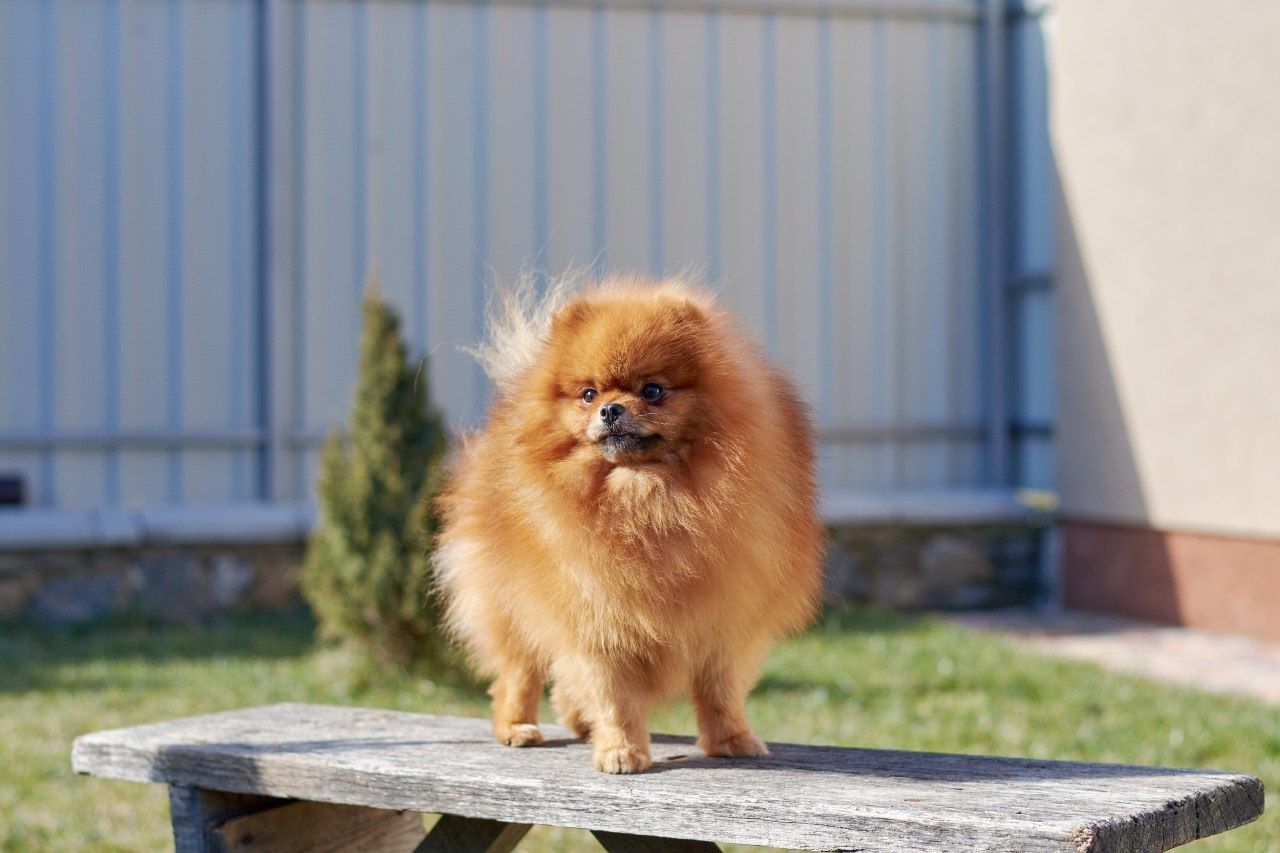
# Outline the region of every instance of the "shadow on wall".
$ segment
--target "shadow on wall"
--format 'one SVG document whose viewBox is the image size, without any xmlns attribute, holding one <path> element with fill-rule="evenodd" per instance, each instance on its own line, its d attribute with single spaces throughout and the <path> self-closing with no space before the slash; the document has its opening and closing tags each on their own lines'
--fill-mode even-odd
<svg viewBox="0 0 1280 853">
<path fill-rule="evenodd" d="M 1275 169 L 1265 130 L 1280 120 L 1275 100 L 1243 82 L 1240 67 L 1265 69 L 1274 56 L 1268 24 L 1242 6 L 1211 14 L 1194 3 L 1155 17 L 1107 0 L 1083 0 L 1053 8 L 1052 37 L 1053 163 L 1058 175 L 1058 410 L 1064 597 L 1067 605 L 1280 640 L 1280 542 L 1275 535 L 1270 466 L 1274 461 L 1274 335 L 1268 335 L 1276 305 L 1266 284 L 1280 254 L 1275 227 Z M 1199 38 L 1211 22 L 1214 39 Z M 1196 530 L 1242 531 L 1214 535 Z"/>
<path fill-rule="evenodd" d="M 1067 607 L 1114 613 L 1155 622 L 1180 624 L 1188 621 L 1167 534 L 1146 527 L 1148 503 L 1120 393 L 1115 356 L 1109 348 L 1102 315 L 1070 201 L 1055 166 L 1058 208 L 1058 254 L 1055 280 L 1058 318 L 1058 441 L 1062 536 L 1061 577 L 1062 601 Z M 1116 518 L 1111 512 L 1120 506 L 1129 518 Z"/>
<path fill-rule="evenodd" d="M 1143 529 L 1150 508 L 1124 408 L 1115 350 L 1109 346 L 1103 313 L 1068 186 L 1060 171 L 1056 142 L 1044 128 L 1030 128 L 1029 138 L 1045 133 L 1044 143 L 1033 146 L 1032 155 L 1043 152 L 1042 171 L 1020 175 L 1020 186 L 1054 194 L 1056 243 L 1052 256 L 1055 262 L 1056 351 L 1052 353 L 1057 375 L 1055 416 L 1058 488 L 1062 497 L 1060 587 L 1063 603 L 1070 607 L 1121 613 L 1157 622 L 1182 621 L 1175 571 L 1163 534 Z M 1020 100 L 1029 115 L 1041 114 L 1049 125 L 1051 79 L 1043 27 L 1037 24 L 1019 30 L 1019 86 L 1035 86 L 1040 91 L 1024 91 Z M 1036 180 L 1051 180 L 1051 187 L 1036 184 Z"/>
</svg>

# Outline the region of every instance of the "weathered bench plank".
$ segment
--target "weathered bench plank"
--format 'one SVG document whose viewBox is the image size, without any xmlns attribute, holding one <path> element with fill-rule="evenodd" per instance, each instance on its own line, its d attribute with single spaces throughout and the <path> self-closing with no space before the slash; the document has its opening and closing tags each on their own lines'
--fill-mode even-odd
<svg viewBox="0 0 1280 853">
<path fill-rule="evenodd" d="M 520 824 L 547 824 L 618 833 L 807 849 L 1148 851 L 1167 849 L 1250 822 L 1263 812 L 1263 786 L 1253 777 L 1220 772 L 777 744 L 769 757 L 747 760 L 707 759 L 684 738 L 655 737 L 653 772 L 620 778 L 592 770 L 587 747 L 553 725 L 544 728 L 548 746 L 522 751 L 493 743 L 487 721 L 331 706 L 283 704 L 84 735 L 73 746 L 74 769 L 107 778 L 196 786 L 223 791 L 400 810 L 446 813 Z"/>
</svg>

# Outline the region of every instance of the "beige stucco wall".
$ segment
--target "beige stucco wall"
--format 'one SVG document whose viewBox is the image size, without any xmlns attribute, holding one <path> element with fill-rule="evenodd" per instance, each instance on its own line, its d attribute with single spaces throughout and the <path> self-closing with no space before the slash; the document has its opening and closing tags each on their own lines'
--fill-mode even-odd
<svg viewBox="0 0 1280 853">
<path fill-rule="evenodd" d="M 1280 3 L 1255 0 L 1058 0 L 1047 24 L 1053 145 L 1060 178 L 1058 365 L 1059 468 L 1064 515 L 1171 528 L 1280 538 Z"/>
</svg>

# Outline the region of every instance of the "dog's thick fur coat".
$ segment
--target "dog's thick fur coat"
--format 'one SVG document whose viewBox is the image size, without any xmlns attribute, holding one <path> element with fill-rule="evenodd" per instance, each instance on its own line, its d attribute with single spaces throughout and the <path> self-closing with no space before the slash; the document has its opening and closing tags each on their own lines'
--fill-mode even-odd
<svg viewBox="0 0 1280 853">
<path fill-rule="evenodd" d="M 817 518 L 811 422 L 793 387 L 714 299 L 682 282 L 612 279 L 570 292 L 559 286 L 539 302 L 524 290 L 506 296 L 491 321 L 491 340 L 478 353 L 498 388 L 486 426 L 464 442 L 439 504 L 444 523 L 435 551 L 438 584 L 447 604 L 448 625 L 492 683 L 494 733 L 506 745 L 540 744 L 537 716 L 543 682 L 552 681 L 552 702 L 564 724 L 592 742 L 595 767 L 606 772 L 637 772 L 650 766 L 647 712 L 651 704 L 688 690 L 695 704 L 702 748 L 711 756 L 760 755 L 767 750 L 748 725 L 743 706 L 762 659 L 776 639 L 807 624 L 819 594 L 824 534 Z M 602 408 L 616 404 L 617 421 L 606 420 Z"/>
</svg>

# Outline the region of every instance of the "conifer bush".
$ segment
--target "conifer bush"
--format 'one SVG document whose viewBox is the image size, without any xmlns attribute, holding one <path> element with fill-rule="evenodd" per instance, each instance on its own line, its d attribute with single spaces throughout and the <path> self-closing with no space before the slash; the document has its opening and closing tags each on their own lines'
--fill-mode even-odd
<svg viewBox="0 0 1280 853">
<path fill-rule="evenodd" d="M 375 287 L 369 287 L 363 300 L 359 374 L 345 437 L 334 431 L 324 448 L 317 490 L 320 514 L 302 569 L 301 588 L 318 621 L 321 635 L 346 645 L 374 664 L 401 667 L 441 664 L 445 655 L 445 642 L 438 630 L 430 593 L 430 544 L 435 530 L 430 501 L 440 480 L 447 434 L 439 414 L 429 403 L 425 365 L 410 364 L 397 315 Z"/>
</svg>

